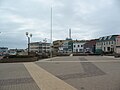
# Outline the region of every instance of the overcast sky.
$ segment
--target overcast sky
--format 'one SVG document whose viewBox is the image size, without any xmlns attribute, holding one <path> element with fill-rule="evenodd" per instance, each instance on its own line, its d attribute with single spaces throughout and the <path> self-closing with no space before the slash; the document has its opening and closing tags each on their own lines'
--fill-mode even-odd
<svg viewBox="0 0 120 90">
<path fill-rule="evenodd" d="M 72 38 L 75 39 L 81 39 L 79 40 L 85 39 L 89 39 L 98 38 L 102 36 L 110 35 L 115 34 L 120 34 L 120 1 L 118 0 L 0 0 L 0 33 L 1 31 L 0 38 L 0 46 L 5 46 L 11 48 L 26 48 L 27 46 L 27 39 L 24 32 L 28 32 L 33 34 L 32 41 L 43 41 L 44 37 L 45 39 L 46 37 L 49 42 L 50 34 L 50 10 L 52 5 L 53 11 L 53 40 L 62 39 L 66 39 L 64 38 L 68 37 L 68 31 L 70 27 L 72 30 Z"/>
</svg>

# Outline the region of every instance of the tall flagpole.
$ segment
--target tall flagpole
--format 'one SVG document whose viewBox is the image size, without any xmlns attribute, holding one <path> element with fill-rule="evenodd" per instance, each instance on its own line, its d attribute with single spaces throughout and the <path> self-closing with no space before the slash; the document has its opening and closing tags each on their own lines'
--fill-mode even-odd
<svg viewBox="0 0 120 90">
<path fill-rule="evenodd" d="M 51 8 L 51 45 L 52 43 L 52 6 Z"/>
<path fill-rule="evenodd" d="M 51 41 L 51 45 L 50 56 L 52 59 L 52 22 L 53 24 L 52 17 L 52 6 L 51 8 L 51 26 L 50 24 L 51 28 L 51 36 L 50 34 Z"/>
</svg>

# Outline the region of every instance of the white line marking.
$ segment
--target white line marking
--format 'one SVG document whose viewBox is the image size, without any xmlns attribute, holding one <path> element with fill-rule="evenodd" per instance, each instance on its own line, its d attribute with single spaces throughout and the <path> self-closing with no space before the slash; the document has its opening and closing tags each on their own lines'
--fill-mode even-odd
<svg viewBox="0 0 120 90">
<path fill-rule="evenodd" d="M 47 61 L 57 59 L 61 57 L 52 57 L 54 58 L 49 58 L 36 61 L 36 62 Z"/>
<path fill-rule="evenodd" d="M 97 61 L 39 61 L 42 62 L 48 62 L 52 63 L 57 62 L 64 62 L 62 63 L 67 62 L 74 62 L 72 63 L 77 62 L 120 62 L 120 60 L 101 60 Z"/>
</svg>

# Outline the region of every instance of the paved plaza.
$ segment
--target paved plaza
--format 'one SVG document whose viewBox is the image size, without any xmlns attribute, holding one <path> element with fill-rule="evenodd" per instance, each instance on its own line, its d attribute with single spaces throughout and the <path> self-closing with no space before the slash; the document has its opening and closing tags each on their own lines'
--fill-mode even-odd
<svg viewBox="0 0 120 90">
<path fill-rule="evenodd" d="M 40 60 L 36 62 L 20 63 L 0 63 L 0 90 L 120 90 L 120 58 L 115 58 L 111 56 L 68 56 L 64 57 L 57 57 L 49 59 Z"/>
</svg>

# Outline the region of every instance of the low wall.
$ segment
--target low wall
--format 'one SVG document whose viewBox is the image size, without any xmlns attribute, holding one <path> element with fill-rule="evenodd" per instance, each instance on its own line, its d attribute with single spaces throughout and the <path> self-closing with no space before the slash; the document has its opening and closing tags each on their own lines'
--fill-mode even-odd
<svg viewBox="0 0 120 90">
<path fill-rule="evenodd" d="M 8 63 L 21 62 L 33 62 L 38 60 L 38 58 L 36 57 L 31 57 L 27 58 L 24 57 L 20 58 L 4 58 L 0 60 L 0 63 Z"/>
</svg>

